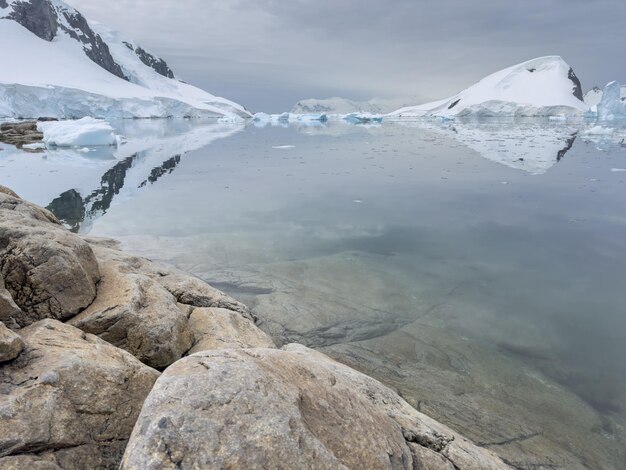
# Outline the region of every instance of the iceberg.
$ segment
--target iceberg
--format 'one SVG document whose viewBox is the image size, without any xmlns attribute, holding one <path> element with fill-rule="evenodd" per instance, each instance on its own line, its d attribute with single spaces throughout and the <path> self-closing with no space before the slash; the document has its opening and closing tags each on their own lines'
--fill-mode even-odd
<svg viewBox="0 0 626 470">
<path fill-rule="evenodd" d="M 37 125 L 39 131 L 43 133 L 43 142 L 46 147 L 74 147 L 79 148 L 95 146 L 108 146 L 117 145 L 120 139 L 116 136 L 112 127 L 107 121 L 86 117 L 78 120 L 41 122 Z"/>
<path fill-rule="evenodd" d="M 602 97 L 597 106 L 597 115 L 599 120 L 611 120 L 615 119 L 626 118 L 626 104 L 621 97 L 621 88 L 619 82 L 613 81 L 606 85 L 602 93 Z"/>
<path fill-rule="evenodd" d="M 360 114 L 358 113 L 351 113 L 343 116 L 343 120 L 349 123 L 357 125 L 362 124 L 378 124 L 382 123 L 383 119 L 382 115 L 378 115 L 367 113 Z"/>
<path fill-rule="evenodd" d="M 386 116 L 391 119 L 399 119 L 423 117 L 461 117 L 465 116 L 478 117 L 526 117 L 568 115 L 581 115 L 589 109 L 583 101 L 581 84 L 573 70 L 560 56 L 549 56 L 536 59 L 513 66 L 490 75 L 467 89 L 447 99 L 416 106 L 402 108 Z"/>
</svg>

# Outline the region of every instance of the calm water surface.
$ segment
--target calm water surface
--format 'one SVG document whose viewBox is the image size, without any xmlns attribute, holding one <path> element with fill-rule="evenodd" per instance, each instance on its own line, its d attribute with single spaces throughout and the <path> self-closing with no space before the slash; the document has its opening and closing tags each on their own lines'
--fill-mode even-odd
<svg viewBox="0 0 626 470">
<path fill-rule="evenodd" d="M 569 437 L 557 444 L 590 468 L 621 468 L 626 395 L 626 132 L 617 128 L 613 135 L 595 136 L 583 133 L 587 125 L 545 121 L 458 123 L 416 122 L 367 127 L 342 124 L 312 127 L 265 127 L 159 121 L 117 123 L 130 142 L 119 150 L 65 151 L 25 154 L 4 147 L 0 154 L 0 182 L 40 205 L 48 206 L 75 231 L 120 239 L 132 251 L 182 266 L 255 307 L 266 329 L 282 341 L 301 341 L 372 373 L 404 393 L 430 413 L 471 434 L 471 420 L 445 414 L 432 395 L 413 382 L 422 365 L 451 372 L 437 384 L 452 389 L 459 376 L 472 376 L 487 396 L 500 386 L 505 400 L 525 401 L 515 382 L 503 379 L 494 364 L 477 380 L 479 362 L 508 361 L 503 369 L 519 367 L 538 378 L 538 386 L 558 389 L 564 407 L 544 421 L 528 417 L 528 426 L 544 436 L 551 423 L 565 423 L 582 410 L 598 422 L 581 431 L 581 443 L 593 432 L 606 459 Z M 441 339 L 437 350 L 458 351 L 443 362 L 419 345 L 435 336 Z M 400 350 L 400 334 L 413 338 L 409 350 Z M 530 387 L 528 397 L 544 393 Z M 528 398 L 528 408 L 541 406 Z"/>
</svg>

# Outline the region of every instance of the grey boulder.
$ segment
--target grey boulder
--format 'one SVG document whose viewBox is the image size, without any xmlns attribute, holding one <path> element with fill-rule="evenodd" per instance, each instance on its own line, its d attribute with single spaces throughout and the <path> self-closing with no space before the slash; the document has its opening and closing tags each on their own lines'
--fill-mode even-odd
<svg viewBox="0 0 626 470">
<path fill-rule="evenodd" d="M 191 308 L 189 323 L 190 327 L 194 333 L 194 345 L 187 354 L 192 354 L 206 350 L 219 349 L 271 348 L 276 346 L 270 337 L 256 326 L 249 320 L 237 312 L 220 308 Z"/>
<path fill-rule="evenodd" d="M 166 370 L 156 383 L 145 403 L 128 444 L 121 467 L 125 470 L 221 468 L 274 469 L 306 468 L 327 469 L 439 469 L 490 470 L 510 468 L 495 455 L 476 446 L 451 430 L 418 412 L 392 391 L 376 381 L 303 346 L 291 345 L 283 349 L 233 349 L 205 351 L 181 360 Z"/>
<path fill-rule="evenodd" d="M 24 348 L 24 344 L 20 336 L 6 327 L 1 321 L 0 324 L 0 363 L 13 360 L 17 357 Z"/>
<path fill-rule="evenodd" d="M 0 367 L 0 468 L 82 469 L 87 468 L 113 469 L 117 467 L 144 400 L 158 376 L 158 372 L 144 365 L 129 354 L 91 335 L 86 334 L 73 327 L 54 320 L 43 320 L 20 331 L 26 347 L 18 358 Z"/>
<path fill-rule="evenodd" d="M 63 228 L 56 218 L 48 211 L 28 202 L 24 201 L 8 190 L 1 190 L 0 195 L 0 275 L 4 280 L 5 287 L 20 310 L 9 311 L 2 307 L 0 320 L 12 329 L 24 327 L 42 319 L 49 318 L 65 320 L 75 315 L 90 304 L 96 296 L 96 284 L 100 278 L 97 261 L 89 245 L 79 237 Z"/>
</svg>

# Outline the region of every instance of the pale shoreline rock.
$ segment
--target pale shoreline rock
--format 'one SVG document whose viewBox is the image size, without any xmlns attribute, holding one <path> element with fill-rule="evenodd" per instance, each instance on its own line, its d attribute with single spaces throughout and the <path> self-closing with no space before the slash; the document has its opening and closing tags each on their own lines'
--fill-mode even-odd
<svg viewBox="0 0 626 470">
<path fill-rule="evenodd" d="M 121 470 L 215 468 L 243 468 L 398 469 L 431 468 L 481 470 L 510 468 L 491 452 L 477 447 L 451 430 L 416 411 L 394 392 L 375 380 L 301 345 L 289 345 L 281 350 L 264 348 L 211 350 L 198 353 L 179 361 L 164 372 L 147 398 L 130 440 L 121 466 Z"/>
<path fill-rule="evenodd" d="M 24 348 L 24 343 L 20 336 L 6 327 L 3 323 L 0 322 L 0 363 L 10 361 L 16 358 Z"/>
<path fill-rule="evenodd" d="M 17 359 L 0 367 L 0 469 L 10 465 L 15 456 L 30 456 L 55 463 L 62 468 L 70 468 L 63 461 L 74 461 L 75 468 L 116 468 L 126 440 L 130 434 L 143 402 L 159 373 L 144 365 L 129 354 L 92 335 L 88 335 L 73 327 L 48 318 L 23 329 L 21 333 L 26 348 Z"/>
</svg>

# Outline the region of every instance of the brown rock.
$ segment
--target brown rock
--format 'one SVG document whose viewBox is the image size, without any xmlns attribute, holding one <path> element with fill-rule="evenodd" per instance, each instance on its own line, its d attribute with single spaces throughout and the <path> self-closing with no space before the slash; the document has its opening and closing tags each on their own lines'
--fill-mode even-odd
<svg viewBox="0 0 626 470">
<path fill-rule="evenodd" d="M 21 317 L 23 314 L 22 312 L 13 300 L 10 293 L 6 289 L 4 284 L 4 280 L 0 273 L 0 322 L 3 319 L 8 320 Z M 14 322 L 10 322 L 15 326 L 17 326 Z"/>
<path fill-rule="evenodd" d="M 252 320 L 256 319 L 247 306 L 222 292 L 212 287 L 200 279 L 175 268 L 125 253 L 119 250 L 119 242 L 109 239 L 89 237 L 84 239 L 89 242 L 99 260 L 107 260 L 114 261 L 122 265 L 127 272 L 140 273 L 150 277 L 156 281 L 175 297 L 179 303 L 196 307 L 206 307 L 223 308 L 241 313 L 245 317 Z"/>
<path fill-rule="evenodd" d="M 103 278 L 98 286 L 98 294 L 94 302 L 82 313 L 70 320 L 70 324 L 86 332 L 97 335 L 108 342 L 129 352 L 146 364 L 159 369 L 166 367 L 182 357 L 193 345 L 193 332 L 189 329 L 187 315 L 180 310 L 174 297 L 151 277 L 133 272 L 127 264 L 100 257 L 100 270 Z"/>
<path fill-rule="evenodd" d="M 0 468 L 71 469 L 117 469 L 126 442 L 145 399 L 159 373 L 144 365 L 129 354 L 93 336 L 54 320 L 43 320 L 20 331 L 26 346 L 17 359 L 0 367 Z"/>
<path fill-rule="evenodd" d="M 216 349 L 272 348 L 276 347 L 271 338 L 238 312 L 219 308 L 193 308 L 189 320 L 189 325 L 194 334 L 194 344 L 188 354 L 193 354 L 200 351 Z"/>
<path fill-rule="evenodd" d="M 147 469 L 240 468 L 392 469 L 437 468 L 450 469 L 481 470 L 509 468 L 493 454 L 474 445 L 449 429 L 416 411 L 395 393 L 378 382 L 303 346 L 291 345 L 282 350 L 268 349 L 225 350 L 204 351 L 179 361 L 164 372 L 147 398 L 130 440 L 121 466 L 122 470 Z"/>
<path fill-rule="evenodd" d="M 13 360 L 17 357 L 24 348 L 24 344 L 19 335 L 9 329 L 0 321 L 0 363 Z"/>
<path fill-rule="evenodd" d="M 5 286 L 21 311 L 6 312 L 2 310 L 0 320 L 13 329 L 26 326 L 43 318 L 67 319 L 75 315 L 91 303 L 96 295 L 96 283 L 99 278 L 97 262 L 89 245 L 79 237 L 64 229 L 50 212 L 27 202 L 6 191 L 0 192 L 0 274 L 4 279 Z"/>
</svg>

